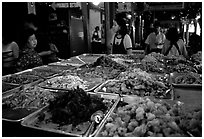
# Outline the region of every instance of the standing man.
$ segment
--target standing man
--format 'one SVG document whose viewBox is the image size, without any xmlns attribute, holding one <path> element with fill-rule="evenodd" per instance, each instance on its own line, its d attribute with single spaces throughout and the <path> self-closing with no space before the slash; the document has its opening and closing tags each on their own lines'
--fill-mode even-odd
<svg viewBox="0 0 204 139">
<path fill-rule="evenodd" d="M 152 52 L 154 52 L 161 53 L 162 47 L 163 49 L 164 42 L 166 38 L 164 34 L 161 32 L 161 28 L 160 24 L 156 22 L 154 25 L 154 31 L 148 35 L 148 36 L 145 42 L 146 46 L 145 53 L 148 54 Z"/>
</svg>

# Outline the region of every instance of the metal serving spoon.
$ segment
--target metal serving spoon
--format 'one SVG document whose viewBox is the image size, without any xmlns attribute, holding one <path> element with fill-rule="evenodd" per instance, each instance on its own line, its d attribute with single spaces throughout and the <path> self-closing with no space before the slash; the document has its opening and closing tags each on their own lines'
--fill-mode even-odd
<svg viewBox="0 0 204 139">
<path fill-rule="evenodd" d="M 93 115 L 92 113 L 91 118 L 92 123 L 91 124 L 85 133 L 85 135 L 83 136 L 88 137 L 89 136 L 92 130 L 92 128 L 96 125 L 94 124 L 99 124 L 102 119 L 104 115 L 102 111 L 98 110 L 100 111 L 96 111 Z"/>
</svg>

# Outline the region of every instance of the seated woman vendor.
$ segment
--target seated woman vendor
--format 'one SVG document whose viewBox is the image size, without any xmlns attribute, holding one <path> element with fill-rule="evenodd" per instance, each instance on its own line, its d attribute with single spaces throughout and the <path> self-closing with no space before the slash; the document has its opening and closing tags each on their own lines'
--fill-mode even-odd
<svg viewBox="0 0 204 139">
<path fill-rule="evenodd" d="M 23 45 L 24 43 L 22 50 L 20 51 L 20 55 L 18 60 L 16 66 L 17 71 L 20 71 L 33 68 L 39 66 L 43 65 L 42 59 L 41 58 L 38 53 L 34 50 L 37 45 L 37 40 L 35 35 L 35 31 L 31 29 L 27 30 L 26 30 L 23 36 Z"/>
<path fill-rule="evenodd" d="M 2 37 L 2 75 L 4 75 L 11 74 L 15 72 L 15 68 L 14 66 L 16 61 L 19 56 L 19 48 L 17 43 L 13 41 L 11 34 L 13 33 L 9 33 L 7 29 L 6 32 L 3 28 Z"/>
</svg>

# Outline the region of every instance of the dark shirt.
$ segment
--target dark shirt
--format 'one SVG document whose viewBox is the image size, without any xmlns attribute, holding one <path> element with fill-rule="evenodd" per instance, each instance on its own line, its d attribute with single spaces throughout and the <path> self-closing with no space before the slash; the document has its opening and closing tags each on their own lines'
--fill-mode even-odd
<svg viewBox="0 0 204 139">
<path fill-rule="evenodd" d="M 113 43 L 112 52 L 114 54 L 127 54 L 127 52 L 124 46 L 123 39 L 124 41 L 124 36 L 122 36 L 122 40 L 121 40 L 120 44 L 115 44 L 115 40 L 117 36 L 118 35 L 115 35 Z"/>
<path fill-rule="evenodd" d="M 39 55 L 34 49 L 26 48 L 27 49 L 23 49 L 17 62 L 16 68 L 20 71 L 33 68 L 39 66 L 43 65 L 43 63 L 41 57 Z"/>
</svg>

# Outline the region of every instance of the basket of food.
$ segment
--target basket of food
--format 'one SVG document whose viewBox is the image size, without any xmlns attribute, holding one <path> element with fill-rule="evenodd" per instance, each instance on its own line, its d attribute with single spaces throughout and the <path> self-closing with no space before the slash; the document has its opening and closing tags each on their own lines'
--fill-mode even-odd
<svg viewBox="0 0 204 139">
<path fill-rule="evenodd" d="M 84 91 L 83 89 L 78 88 L 76 89 L 70 90 L 66 92 L 60 93 L 55 99 L 51 100 L 48 106 L 30 115 L 24 119 L 21 123 L 23 126 L 38 130 L 42 130 L 44 131 L 67 135 L 70 136 L 84 136 L 88 135 L 98 127 L 103 119 L 109 112 L 109 111 L 113 106 L 113 105 L 119 101 L 119 97 L 102 96 L 100 95 L 90 94 Z M 95 124 L 97 123 L 92 124 L 92 118 L 90 117 L 95 117 L 95 114 L 99 116 L 98 119 L 99 123 Z M 90 130 L 89 131 L 91 125 L 92 129 Z"/>
</svg>

